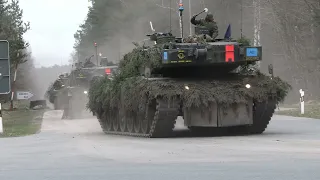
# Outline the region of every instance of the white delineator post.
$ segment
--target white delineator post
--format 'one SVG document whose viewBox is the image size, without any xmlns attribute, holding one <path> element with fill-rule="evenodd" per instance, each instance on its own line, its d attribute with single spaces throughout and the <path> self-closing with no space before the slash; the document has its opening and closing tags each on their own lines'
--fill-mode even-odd
<svg viewBox="0 0 320 180">
<path fill-rule="evenodd" d="M 2 113 L 2 105 L 0 102 L 0 134 L 3 134 L 3 126 Z"/>
<path fill-rule="evenodd" d="M 300 94 L 300 102 L 301 114 L 304 114 L 304 91 L 301 89 L 299 90 Z"/>
</svg>

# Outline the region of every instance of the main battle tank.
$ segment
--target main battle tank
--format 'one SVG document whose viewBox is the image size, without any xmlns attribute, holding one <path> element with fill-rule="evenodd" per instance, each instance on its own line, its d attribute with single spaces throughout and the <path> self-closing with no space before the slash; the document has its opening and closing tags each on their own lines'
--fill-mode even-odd
<svg viewBox="0 0 320 180">
<path fill-rule="evenodd" d="M 116 73 L 118 67 L 116 65 L 112 66 L 97 66 L 90 63 L 85 63 L 83 66 L 79 66 L 75 69 L 71 71 L 68 81 L 67 87 L 61 90 L 61 94 L 60 98 L 65 99 L 65 102 L 63 118 L 73 119 L 76 118 L 81 118 L 82 114 L 86 108 L 86 104 L 88 100 L 87 95 L 92 82 L 96 79 L 100 79 L 106 77 L 112 79 L 114 73 Z"/>
<path fill-rule="evenodd" d="M 285 98 L 290 86 L 279 78 L 262 74 L 259 71 L 252 73 L 249 67 L 256 62 L 262 60 L 262 46 L 252 46 L 228 39 L 217 39 L 212 42 L 208 42 L 200 37 L 209 31 L 203 27 L 196 27 L 196 36 L 182 39 L 174 36 L 170 33 L 155 33 L 148 35 L 155 45 L 151 47 L 138 46 L 121 60 L 118 73 L 113 80 L 105 79 L 95 81 L 89 91 L 89 109 L 96 114 L 103 131 L 107 134 L 113 134 L 146 137 L 167 137 L 171 135 L 178 116 L 183 116 L 185 126 L 195 132 L 212 132 L 220 128 L 237 133 L 259 134 L 264 132 L 274 112 L 277 103 Z"/>
<path fill-rule="evenodd" d="M 45 95 L 46 97 L 49 101 L 51 103 L 54 105 L 54 109 L 57 110 L 62 110 L 63 108 L 63 102 L 60 101 L 57 97 L 59 91 L 64 88 L 68 80 L 68 74 L 64 73 L 66 74 L 61 74 L 48 88 Z"/>
<path fill-rule="evenodd" d="M 92 56 L 86 60 L 84 64 L 80 63 L 76 63 L 70 74 L 66 73 L 60 75 L 48 88 L 45 95 L 48 99 L 54 106 L 54 110 L 64 110 L 63 118 L 68 118 L 73 119 L 81 116 L 86 107 L 87 98 L 87 94 L 92 81 L 105 77 L 112 79 L 114 73 L 116 73 L 118 66 L 112 62 L 108 62 L 106 58 L 101 58 L 101 66 L 98 66 L 92 63 L 90 60 Z"/>
</svg>

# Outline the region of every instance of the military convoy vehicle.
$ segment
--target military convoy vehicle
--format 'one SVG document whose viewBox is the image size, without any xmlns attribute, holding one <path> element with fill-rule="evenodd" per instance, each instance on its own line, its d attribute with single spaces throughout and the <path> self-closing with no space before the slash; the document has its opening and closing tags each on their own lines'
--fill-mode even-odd
<svg viewBox="0 0 320 180">
<path fill-rule="evenodd" d="M 87 94 L 90 86 L 91 81 L 97 78 L 107 77 L 111 79 L 113 75 L 117 70 L 117 65 L 113 64 L 112 62 L 106 63 L 101 59 L 101 64 L 106 65 L 106 66 L 97 66 L 90 61 L 91 57 L 86 60 L 84 64 L 80 63 L 76 63 L 74 69 L 71 70 L 70 74 L 65 73 L 65 74 L 59 76 L 59 77 L 51 86 L 47 92 L 47 96 L 49 97 L 49 101 L 54 104 L 54 110 L 64 110 L 63 118 L 67 118 L 71 119 L 81 117 L 82 112 L 86 109 L 87 98 Z M 110 64 L 113 66 L 108 66 Z"/>
<path fill-rule="evenodd" d="M 83 112 L 86 108 L 86 104 L 88 100 L 87 95 L 90 87 L 91 81 L 97 78 L 101 78 L 105 76 L 111 79 L 116 71 L 118 66 L 106 66 L 104 67 L 98 66 L 94 67 L 88 67 L 78 68 L 72 71 L 71 72 L 69 77 L 68 86 L 62 90 L 60 98 L 65 100 L 64 113 L 63 118 L 73 119 L 76 118 L 80 118 Z"/>
<path fill-rule="evenodd" d="M 57 95 L 62 88 L 64 88 L 68 80 L 68 75 L 66 72 L 65 74 L 61 74 L 49 87 L 45 95 L 49 101 L 49 102 L 53 104 L 55 110 L 62 110 L 63 108 L 63 102 L 61 102 L 61 100 L 57 98 Z"/>
<path fill-rule="evenodd" d="M 161 33 L 155 32 L 149 36 L 151 41 L 155 42 L 155 46 L 136 48 L 125 56 L 120 62 L 118 77 L 114 82 L 105 79 L 95 83 L 89 91 L 89 109 L 96 114 L 103 131 L 107 134 L 112 134 L 145 137 L 166 137 L 171 136 L 177 117 L 182 115 L 185 125 L 194 133 L 214 131 L 219 128 L 238 133 L 259 134 L 264 132 L 274 112 L 277 103 L 283 100 L 290 85 L 284 82 L 279 77 L 268 76 L 258 72 L 252 73 L 247 70 L 256 62 L 262 60 L 262 46 L 251 46 L 226 37 L 222 39 L 216 39 L 211 42 L 201 39 L 203 34 L 208 34 L 208 30 L 204 27 L 195 27 L 196 36 L 186 38 L 176 37 L 169 33 Z M 128 73 L 128 71 L 135 72 L 139 70 L 140 74 L 134 73 Z"/>
</svg>

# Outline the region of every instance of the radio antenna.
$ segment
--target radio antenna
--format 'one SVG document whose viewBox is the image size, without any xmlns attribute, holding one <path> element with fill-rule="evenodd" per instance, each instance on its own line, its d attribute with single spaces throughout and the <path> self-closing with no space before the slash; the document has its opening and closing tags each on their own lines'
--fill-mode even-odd
<svg viewBox="0 0 320 180">
<path fill-rule="evenodd" d="M 184 9 L 182 0 L 180 0 L 179 5 L 179 9 L 180 23 L 180 29 L 181 37 L 183 40 L 184 35 L 183 34 L 183 11 Z"/>
<path fill-rule="evenodd" d="M 241 10 L 240 8 L 241 12 L 241 30 L 240 28 L 241 34 L 241 40 L 243 37 L 243 0 L 241 0 Z"/>
<path fill-rule="evenodd" d="M 172 4 L 172 0 L 170 0 L 170 8 L 169 9 L 170 13 L 169 11 L 170 17 L 170 33 L 172 33 L 172 8 L 171 10 Z"/>
</svg>

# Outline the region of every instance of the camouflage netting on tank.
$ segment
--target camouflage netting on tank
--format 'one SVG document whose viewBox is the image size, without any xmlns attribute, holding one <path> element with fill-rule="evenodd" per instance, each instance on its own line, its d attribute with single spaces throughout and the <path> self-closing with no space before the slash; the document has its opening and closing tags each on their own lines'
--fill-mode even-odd
<svg viewBox="0 0 320 180">
<path fill-rule="evenodd" d="M 89 93 L 89 109 L 95 111 L 102 106 L 106 109 L 114 109 L 120 107 L 124 107 L 128 110 L 132 110 L 136 111 L 140 105 L 156 97 L 164 97 L 169 99 L 174 98 L 178 95 L 181 99 L 185 107 L 191 107 L 208 106 L 209 103 L 213 102 L 217 102 L 224 105 L 228 105 L 233 103 L 246 102 L 247 98 L 254 98 L 255 100 L 262 101 L 266 100 L 270 97 L 275 97 L 279 103 L 283 101 L 291 86 L 276 76 L 273 80 L 268 76 L 260 74 L 256 77 L 250 76 L 242 78 L 236 76 L 225 79 L 196 81 L 162 80 L 156 80 L 152 81 L 141 78 L 134 78 L 121 81 L 111 81 L 107 79 L 103 79 L 94 83 Z M 123 104 L 121 104 L 120 97 L 121 89 L 124 91 Z M 246 88 L 245 84 L 250 84 L 251 88 Z M 190 89 L 186 90 L 186 85 Z"/>
<path fill-rule="evenodd" d="M 126 54 L 120 62 L 119 66 L 119 70 L 121 73 L 117 75 L 120 79 L 124 78 L 131 77 L 139 76 L 140 74 L 141 68 L 147 66 L 151 68 L 152 69 L 159 68 L 161 65 L 161 50 L 162 50 L 160 46 L 149 47 L 139 46 L 138 44 L 134 44 L 137 46 L 131 52 Z"/>
<path fill-rule="evenodd" d="M 179 97 L 186 108 L 191 107 L 207 106 L 212 102 L 217 102 L 226 106 L 233 103 L 246 102 L 248 98 L 252 98 L 258 101 L 266 100 L 271 97 L 275 97 L 279 103 L 283 101 L 291 87 L 290 85 L 282 80 L 278 76 L 272 79 L 268 76 L 258 72 L 256 76 L 244 75 L 232 75 L 223 78 L 206 80 L 174 80 L 170 79 L 152 80 L 148 80 L 140 77 L 140 68 L 147 65 L 152 69 L 161 67 L 161 48 L 156 46 L 148 49 L 138 46 L 132 51 L 125 55 L 119 66 L 120 73 L 116 75 L 112 81 L 108 78 L 104 78 L 94 81 L 89 91 L 89 100 L 87 107 L 94 112 L 98 112 L 102 109 L 111 111 L 123 106 L 128 111 L 136 111 L 149 100 L 159 97 L 164 97 L 169 99 Z M 250 84 L 251 88 L 246 88 L 245 84 Z M 123 92 L 122 102 L 120 97 L 121 91 Z M 186 85 L 190 89 L 186 90 Z"/>
</svg>

